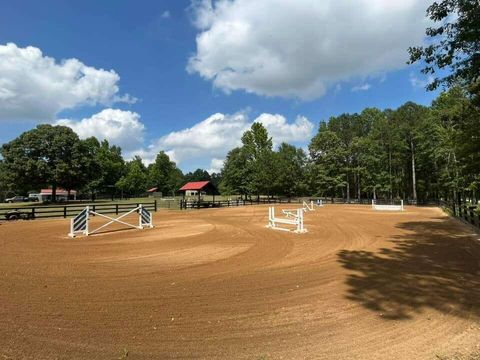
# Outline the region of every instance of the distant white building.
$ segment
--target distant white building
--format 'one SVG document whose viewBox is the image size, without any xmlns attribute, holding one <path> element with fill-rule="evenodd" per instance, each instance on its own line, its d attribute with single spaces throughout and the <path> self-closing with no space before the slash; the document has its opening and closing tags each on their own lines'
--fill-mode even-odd
<svg viewBox="0 0 480 360">
<path fill-rule="evenodd" d="M 196 190 L 187 190 L 185 191 L 185 195 L 186 197 L 190 197 L 197 196 L 198 195 L 198 191 Z M 200 192 L 200 196 L 202 196 L 206 195 L 206 192 L 202 191 Z"/>
<path fill-rule="evenodd" d="M 77 191 L 75 190 L 71 190 L 70 193 L 70 199 L 68 196 L 68 191 L 60 188 L 57 188 L 56 193 L 56 200 L 59 201 L 76 200 Z M 52 189 L 41 189 L 40 193 L 35 195 L 36 196 L 40 202 L 49 201 L 53 200 L 52 199 Z"/>
</svg>

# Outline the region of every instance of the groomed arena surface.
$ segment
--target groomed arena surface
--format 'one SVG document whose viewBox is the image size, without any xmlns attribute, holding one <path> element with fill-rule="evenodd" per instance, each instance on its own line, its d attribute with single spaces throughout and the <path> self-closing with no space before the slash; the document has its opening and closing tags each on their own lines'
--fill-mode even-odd
<svg viewBox="0 0 480 360">
<path fill-rule="evenodd" d="M 266 206 L 184 211 L 160 211 L 154 214 L 154 230 L 119 230 L 88 237 L 68 238 L 69 220 L 22 221 L 0 224 L 0 359 L 350 359 L 472 359 L 480 353 L 480 237 L 470 227 L 450 218 L 437 208 L 407 207 L 405 212 L 375 212 L 368 206 L 327 205 L 305 215 L 306 234 L 288 233 L 266 229 L 268 214 Z M 95 217 L 93 223 L 103 224 L 103 220 Z"/>
</svg>

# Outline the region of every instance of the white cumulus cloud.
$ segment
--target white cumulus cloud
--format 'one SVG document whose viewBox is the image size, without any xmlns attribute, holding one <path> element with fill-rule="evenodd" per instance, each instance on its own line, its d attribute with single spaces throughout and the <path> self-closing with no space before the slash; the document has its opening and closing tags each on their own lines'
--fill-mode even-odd
<svg viewBox="0 0 480 360">
<path fill-rule="evenodd" d="M 288 123 L 284 116 L 276 114 L 266 114 L 264 113 L 258 117 L 255 121 L 263 124 L 272 138 L 275 147 L 276 146 L 283 142 L 306 142 L 312 135 L 314 126 L 305 116 L 298 116 L 294 123 Z"/>
<path fill-rule="evenodd" d="M 368 83 L 364 83 L 366 84 L 359 85 L 352 87 L 351 91 L 354 92 L 364 91 L 368 91 L 371 87 L 372 86 Z"/>
<path fill-rule="evenodd" d="M 224 161 L 224 159 L 222 159 L 212 158 L 210 164 L 210 168 L 207 170 L 210 174 L 215 173 L 219 173 L 223 167 Z"/>
<path fill-rule="evenodd" d="M 416 88 L 425 89 L 427 85 L 431 84 L 434 80 L 434 78 L 431 74 L 426 77 L 419 78 L 415 73 L 411 72 L 409 76 L 409 81 L 412 86 L 412 87 Z"/>
<path fill-rule="evenodd" d="M 74 58 L 63 60 L 59 62 L 52 58 L 44 55 L 40 49 L 32 46 L 22 48 L 13 43 L 0 46 L 0 120 L 26 119 L 31 120 L 52 120 L 60 111 L 84 105 L 107 105 L 117 102 L 134 103 L 136 99 L 127 94 L 119 95 L 118 83 L 120 78 L 116 71 L 99 69 L 86 65 Z"/>
<path fill-rule="evenodd" d="M 194 0 L 192 4 L 193 22 L 199 31 L 196 40 L 196 53 L 189 59 L 187 70 L 213 82 L 214 86 L 228 92 L 240 90 L 261 95 L 299 98 L 306 100 L 319 97 L 338 82 L 373 76 L 404 67 L 408 58 L 407 47 L 423 43 L 425 29 L 428 23 L 424 13 L 431 0 L 405 0 L 401 1 L 385 0 L 262 0 Z"/>
<path fill-rule="evenodd" d="M 179 164 L 186 162 L 198 161 L 202 163 L 210 164 L 210 171 L 218 172 L 223 165 L 223 161 L 227 153 L 233 148 L 241 145 L 241 135 L 250 128 L 253 122 L 260 122 L 265 126 L 272 138 L 275 148 L 282 142 L 305 143 L 311 138 L 314 126 L 308 119 L 299 115 L 294 122 L 289 123 L 283 115 L 265 113 L 250 121 L 247 113 L 241 112 L 234 114 L 228 114 L 216 113 L 201 121 L 189 128 L 173 132 L 159 138 L 149 146 L 132 152 L 132 154 L 140 155 L 147 163 L 152 162 L 159 151 L 166 151 L 170 158 Z"/>
<path fill-rule="evenodd" d="M 140 115 L 134 112 L 108 108 L 90 117 L 77 121 L 69 119 L 62 119 L 57 121 L 56 124 L 70 127 L 83 139 L 93 136 L 100 140 L 107 139 L 110 144 L 114 144 L 120 146 L 127 154 L 142 145 L 145 128 L 144 124 L 140 120 Z"/>
</svg>

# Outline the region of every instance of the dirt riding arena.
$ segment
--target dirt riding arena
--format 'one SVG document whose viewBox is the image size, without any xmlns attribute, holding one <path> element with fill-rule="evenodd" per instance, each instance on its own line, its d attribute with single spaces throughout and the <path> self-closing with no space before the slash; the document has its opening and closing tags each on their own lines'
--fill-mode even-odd
<svg viewBox="0 0 480 360">
<path fill-rule="evenodd" d="M 447 217 L 440 209 L 407 207 L 405 212 L 375 212 L 368 206 L 328 205 L 305 214 L 306 234 L 295 234 L 267 229 L 267 207 L 260 206 L 179 212 L 162 210 L 154 215 L 155 229 L 117 231 L 88 237 L 68 238 L 69 220 L 44 220 L 0 224 L 0 359 L 368 359 L 473 359 L 480 355 L 480 236 L 467 226 Z M 96 217 L 93 222 L 104 223 Z"/>
</svg>

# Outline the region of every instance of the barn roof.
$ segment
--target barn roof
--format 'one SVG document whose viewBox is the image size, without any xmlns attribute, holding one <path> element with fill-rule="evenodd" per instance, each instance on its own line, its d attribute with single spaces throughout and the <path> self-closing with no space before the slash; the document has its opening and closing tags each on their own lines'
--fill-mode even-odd
<svg viewBox="0 0 480 360">
<path fill-rule="evenodd" d="M 68 193 L 68 191 L 66 190 L 61 188 L 57 188 L 56 193 L 56 195 L 67 195 Z M 40 194 L 45 195 L 52 195 L 52 189 L 50 188 L 48 189 L 41 189 Z M 72 195 L 76 194 L 78 192 L 75 190 L 71 190 L 70 193 Z"/>
<path fill-rule="evenodd" d="M 210 184 L 210 181 L 200 181 L 196 182 L 189 182 L 179 189 L 179 191 L 193 190 L 197 190 L 198 191 L 202 190 Z"/>
</svg>

